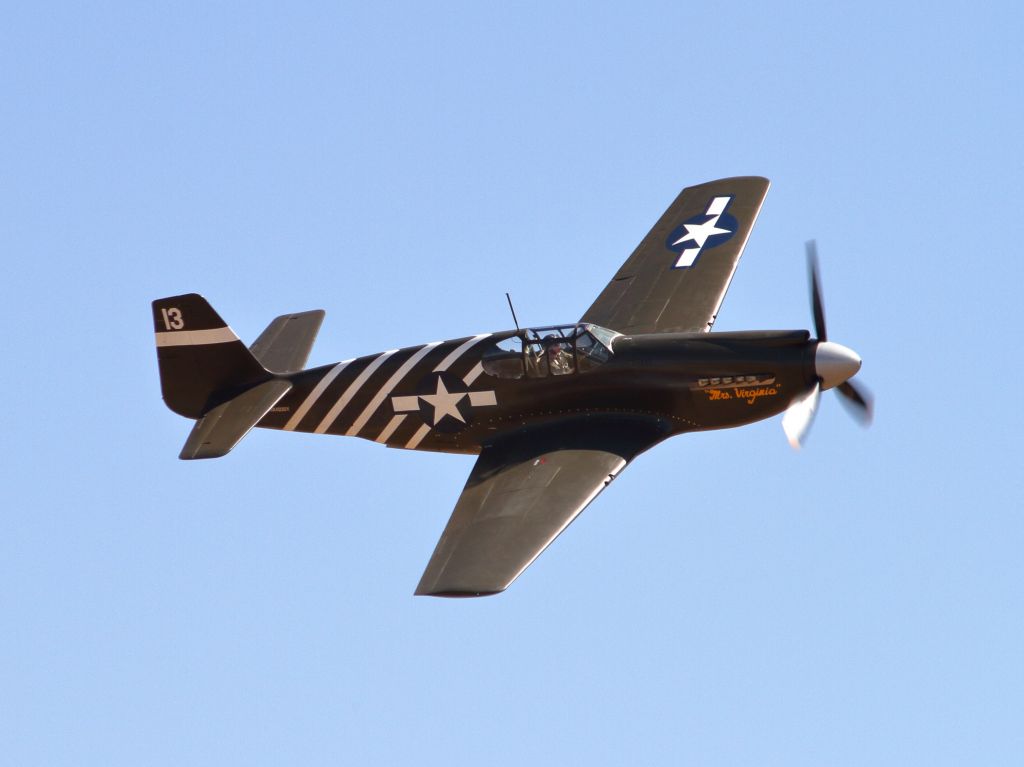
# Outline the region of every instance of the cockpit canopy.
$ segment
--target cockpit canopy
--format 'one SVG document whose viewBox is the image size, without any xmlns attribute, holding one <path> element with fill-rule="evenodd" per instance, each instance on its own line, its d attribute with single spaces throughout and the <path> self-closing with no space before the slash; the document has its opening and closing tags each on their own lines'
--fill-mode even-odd
<svg viewBox="0 0 1024 767">
<path fill-rule="evenodd" d="M 524 330 L 495 344 L 482 354 L 482 365 L 485 372 L 495 377 L 512 379 L 545 377 L 549 375 L 565 375 L 588 372 L 607 362 L 613 353 L 613 342 L 619 334 L 587 322 L 571 326 L 550 326 Z"/>
</svg>

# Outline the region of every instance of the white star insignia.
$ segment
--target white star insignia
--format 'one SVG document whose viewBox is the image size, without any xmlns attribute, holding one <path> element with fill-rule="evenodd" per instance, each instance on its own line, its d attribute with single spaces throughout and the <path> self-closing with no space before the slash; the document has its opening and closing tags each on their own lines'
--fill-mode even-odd
<svg viewBox="0 0 1024 767">
<path fill-rule="evenodd" d="M 493 407 L 497 405 L 496 395 L 494 391 L 449 391 L 443 379 L 439 376 L 436 380 L 435 391 L 429 394 L 392 396 L 391 403 L 396 414 L 421 410 L 421 400 L 431 407 L 432 413 L 429 418 L 424 413 L 424 419 L 431 426 L 436 427 L 447 415 L 466 426 L 468 422 L 459 407 L 465 397 L 469 397 L 469 408 L 486 407 Z M 459 384 L 456 380 L 453 385 Z"/>
<path fill-rule="evenodd" d="M 418 395 L 433 408 L 433 425 L 436 426 L 447 414 L 463 423 L 466 422 L 457 406 L 460 401 L 466 396 L 466 392 L 448 392 L 442 379 L 438 376 L 435 394 L 423 395 Z"/>
<path fill-rule="evenodd" d="M 703 248 L 707 240 L 714 235 L 731 233 L 731 230 L 720 228 L 716 226 L 720 217 L 716 215 L 706 222 L 697 225 L 691 224 L 684 224 L 687 234 L 674 242 L 673 245 L 678 245 L 692 240 L 699 248 Z"/>
</svg>

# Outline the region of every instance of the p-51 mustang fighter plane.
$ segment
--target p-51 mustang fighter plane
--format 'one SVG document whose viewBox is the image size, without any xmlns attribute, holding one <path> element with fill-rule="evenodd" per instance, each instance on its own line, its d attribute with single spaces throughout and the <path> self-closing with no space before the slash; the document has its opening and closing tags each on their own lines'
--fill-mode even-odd
<svg viewBox="0 0 1024 767">
<path fill-rule="evenodd" d="M 389 351 L 310 369 L 303 368 L 325 312 L 315 311 L 280 316 L 247 348 L 201 296 L 189 293 L 152 302 L 163 399 L 172 411 L 197 421 L 180 455 L 183 460 L 225 456 L 252 427 L 360 437 L 398 448 L 474 454 L 479 457 L 415 592 L 422 596 L 482 596 L 504 591 L 636 455 L 680 433 L 740 426 L 785 412 L 783 427 L 796 447 L 809 427 L 822 390 L 836 388 L 865 422 L 870 418 L 870 400 L 849 381 L 862 363 L 852 350 L 827 340 L 815 255 L 809 243 L 815 338 L 806 330 L 709 333 L 770 184 L 766 178 L 741 176 L 684 189 L 578 322 L 566 325 L 502 331 Z"/>
</svg>

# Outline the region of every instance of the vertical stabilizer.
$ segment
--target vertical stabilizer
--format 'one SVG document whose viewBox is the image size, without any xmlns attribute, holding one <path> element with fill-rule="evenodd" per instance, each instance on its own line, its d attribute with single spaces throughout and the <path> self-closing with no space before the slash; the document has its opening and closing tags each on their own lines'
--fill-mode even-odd
<svg viewBox="0 0 1024 767">
<path fill-rule="evenodd" d="M 197 419 L 213 408 L 246 390 L 272 377 L 202 296 L 194 293 L 155 300 L 152 305 L 157 352 L 163 398 L 169 408 L 180 415 Z"/>
</svg>

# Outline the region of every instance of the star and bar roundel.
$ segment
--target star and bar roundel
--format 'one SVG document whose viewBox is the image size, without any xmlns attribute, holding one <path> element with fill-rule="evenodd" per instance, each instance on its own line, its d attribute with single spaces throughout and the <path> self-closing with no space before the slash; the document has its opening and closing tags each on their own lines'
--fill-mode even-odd
<svg viewBox="0 0 1024 767">
<path fill-rule="evenodd" d="M 668 236 L 665 244 L 667 248 L 679 256 L 671 268 L 678 269 L 692 267 L 703 251 L 719 246 L 732 238 L 739 226 L 737 220 L 726 211 L 733 198 L 729 196 L 716 196 L 710 200 L 705 212 L 692 217 L 675 228 Z"/>
<path fill-rule="evenodd" d="M 447 372 L 433 372 L 421 379 L 417 385 L 415 396 L 395 396 L 391 398 L 394 411 L 398 413 L 418 411 L 425 424 L 443 433 L 453 433 L 461 430 L 473 422 L 473 412 L 475 408 L 493 406 L 497 404 L 495 391 L 470 391 L 466 383 L 460 378 Z"/>
</svg>

